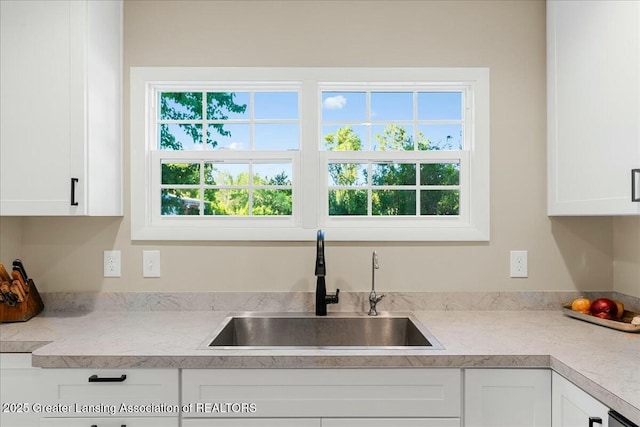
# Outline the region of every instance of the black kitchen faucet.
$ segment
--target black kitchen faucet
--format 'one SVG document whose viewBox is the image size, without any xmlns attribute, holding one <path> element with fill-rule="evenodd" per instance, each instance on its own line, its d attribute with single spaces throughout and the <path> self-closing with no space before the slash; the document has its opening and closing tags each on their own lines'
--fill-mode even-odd
<svg viewBox="0 0 640 427">
<path fill-rule="evenodd" d="M 326 265 L 324 253 L 324 233 L 322 230 L 318 230 L 317 235 L 317 248 L 315 270 L 315 276 L 317 277 L 316 296 L 316 315 L 321 316 L 327 316 L 327 304 L 337 304 L 339 301 L 338 294 L 339 296 L 339 289 L 336 289 L 335 295 L 327 295 L 325 279 L 326 273 Z"/>
</svg>

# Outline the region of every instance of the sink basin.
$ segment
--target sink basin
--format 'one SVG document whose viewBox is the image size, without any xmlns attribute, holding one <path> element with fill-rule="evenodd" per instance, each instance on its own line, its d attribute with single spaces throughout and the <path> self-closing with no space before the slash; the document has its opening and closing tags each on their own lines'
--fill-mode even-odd
<svg viewBox="0 0 640 427">
<path fill-rule="evenodd" d="M 302 313 L 240 313 L 228 316 L 200 348 L 215 349 L 264 349 L 301 348 L 372 349 L 376 348 L 383 349 L 395 348 L 410 349 L 443 349 L 441 345 L 418 320 L 409 314 L 393 314 L 383 313 L 375 317 L 357 313 L 337 313 L 324 317 L 318 317 L 312 314 Z"/>
</svg>

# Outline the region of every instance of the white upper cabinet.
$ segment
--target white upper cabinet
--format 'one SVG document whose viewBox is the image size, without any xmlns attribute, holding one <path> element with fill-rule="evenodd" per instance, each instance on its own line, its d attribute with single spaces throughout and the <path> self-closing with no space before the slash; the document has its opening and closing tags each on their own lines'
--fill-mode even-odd
<svg viewBox="0 0 640 427">
<path fill-rule="evenodd" d="M 1 0 L 0 5 L 1 34 L 0 83 L 1 113 L 0 154 L 0 215 L 28 216 L 33 215 L 122 215 L 121 103 L 122 99 L 122 0 L 94 1 L 87 0 L 55 1 L 17 1 Z"/>
<path fill-rule="evenodd" d="M 548 165 L 548 209 L 550 215 L 636 215 L 640 214 L 640 196 L 640 171 L 633 173 L 634 169 L 640 169 L 640 0 L 612 1 L 608 0 L 568 1 L 549 0 L 547 4 Z"/>
</svg>

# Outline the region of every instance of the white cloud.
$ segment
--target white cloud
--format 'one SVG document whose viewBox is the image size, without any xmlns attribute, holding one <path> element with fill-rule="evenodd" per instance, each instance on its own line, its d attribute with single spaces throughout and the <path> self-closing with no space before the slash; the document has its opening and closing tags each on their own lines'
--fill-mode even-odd
<svg viewBox="0 0 640 427">
<path fill-rule="evenodd" d="M 245 148 L 245 144 L 242 142 L 232 142 L 226 146 L 218 148 L 221 150 L 244 150 Z"/>
<path fill-rule="evenodd" d="M 323 102 L 323 106 L 325 109 L 332 110 L 336 110 L 344 108 L 346 106 L 347 100 L 344 96 L 340 95 L 335 96 L 326 98 Z"/>
</svg>

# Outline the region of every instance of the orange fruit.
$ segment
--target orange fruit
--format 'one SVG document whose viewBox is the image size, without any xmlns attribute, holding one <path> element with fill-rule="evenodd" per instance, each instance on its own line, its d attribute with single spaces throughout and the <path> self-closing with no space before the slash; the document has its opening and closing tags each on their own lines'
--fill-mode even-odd
<svg viewBox="0 0 640 427">
<path fill-rule="evenodd" d="M 582 297 L 574 300 L 571 305 L 571 309 L 574 311 L 581 312 L 579 313 L 589 314 L 590 308 L 592 302 L 589 299 Z"/>
<path fill-rule="evenodd" d="M 617 318 L 621 318 L 623 316 L 624 310 L 624 304 L 621 302 L 617 300 L 614 300 L 615 303 L 617 307 L 617 313 L 615 317 Z"/>
</svg>

